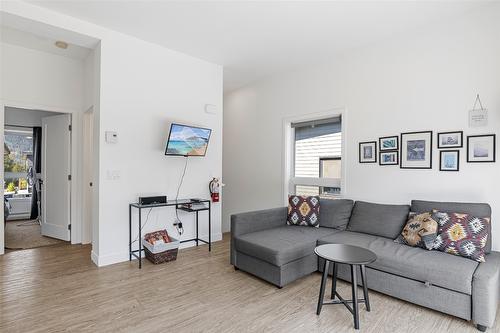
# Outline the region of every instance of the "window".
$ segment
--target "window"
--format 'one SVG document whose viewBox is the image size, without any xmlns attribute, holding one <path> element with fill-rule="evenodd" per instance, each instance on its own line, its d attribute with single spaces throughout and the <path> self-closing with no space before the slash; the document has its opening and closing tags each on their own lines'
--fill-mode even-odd
<svg viewBox="0 0 500 333">
<path fill-rule="evenodd" d="M 4 195 L 8 197 L 17 196 L 31 196 L 32 186 L 29 184 L 27 174 L 29 169 L 33 164 L 33 147 L 32 130 L 22 130 L 6 128 L 4 134 L 5 139 L 4 142 Z"/>
<path fill-rule="evenodd" d="M 321 157 L 319 160 L 319 166 L 320 170 L 319 173 L 319 177 L 321 178 L 342 179 L 341 172 L 341 157 Z M 326 195 L 339 195 L 341 191 L 341 187 L 333 187 L 329 186 L 320 188 L 320 193 Z"/>
<path fill-rule="evenodd" d="M 301 195 L 319 195 L 323 197 L 329 197 L 341 195 L 342 169 L 342 131 L 341 116 L 338 117 L 305 121 L 299 122 L 291 122 L 291 136 L 293 143 L 290 148 L 292 149 L 291 160 L 292 168 L 289 181 L 288 192 L 295 193 Z"/>
</svg>

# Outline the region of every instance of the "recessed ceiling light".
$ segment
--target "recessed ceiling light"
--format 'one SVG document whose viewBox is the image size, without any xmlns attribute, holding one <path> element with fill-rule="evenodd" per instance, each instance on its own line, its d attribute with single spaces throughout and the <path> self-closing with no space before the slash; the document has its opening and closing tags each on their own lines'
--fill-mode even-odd
<svg viewBox="0 0 500 333">
<path fill-rule="evenodd" d="M 55 44 L 55 46 L 61 49 L 67 49 L 68 47 L 68 43 L 67 43 L 63 41 L 56 41 Z"/>
</svg>

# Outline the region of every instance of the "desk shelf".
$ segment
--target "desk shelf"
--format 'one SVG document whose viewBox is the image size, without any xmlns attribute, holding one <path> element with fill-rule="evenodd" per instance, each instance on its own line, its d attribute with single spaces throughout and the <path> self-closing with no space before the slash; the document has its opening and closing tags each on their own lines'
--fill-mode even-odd
<svg viewBox="0 0 500 333">
<path fill-rule="evenodd" d="M 208 244 L 209 252 L 211 251 L 211 201 L 206 199 L 202 200 L 194 200 L 187 199 L 183 200 L 169 200 L 165 203 L 153 204 L 147 204 L 147 205 L 136 203 L 129 203 L 129 261 L 131 261 L 133 257 L 137 258 L 139 262 L 139 269 L 142 269 L 142 253 L 144 250 L 142 246 L 142 209 L 150 209 L 162 207 L 170 207 L 187 212 L 196 214 L 196 237 L 191 239 L 181 240 L 180 243 L 192 242 L 196 242 L 196 246 L 198 246 L 200 242 Z M 199 211 L 208 211 L 208 241 L 199 238 Z M 132 209 L 134 208 L 138 210 L 138 249 L 132 250 Z M 203 203 L 208 205 L 206 208 L 194 209 L 180 206 L 187 204 L 198 204 Z"/>
<path fill-rule="evenodd" d="M 209 210 L 209 208 L 207 207 L 205 208 L 195 209 L 184 207 L 178 207 L 177 209 L 182 211 L 191 212 L 196 212 Z"/>
</svg>

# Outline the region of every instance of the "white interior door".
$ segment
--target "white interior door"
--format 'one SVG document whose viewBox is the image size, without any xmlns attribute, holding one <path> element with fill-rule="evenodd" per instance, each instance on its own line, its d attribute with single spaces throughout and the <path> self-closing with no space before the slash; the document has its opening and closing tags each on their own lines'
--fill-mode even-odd
<svg viewBox="0 0 500 333">
<path fill-rule="evenodd" d="M 69 175 L 71 169 L 70 160 L 71 134 L 70 129 L 71 119 L 69 114 L 58 115 L 42 118 L 42 178 L 43 182 L 42 189 L 42 214 L 41 231 L 43 235 L 68 241 L 70 240 L 70 188 L 71 184 Z"/>
<path fill-rule="evenodd" d="M 93 110 L 92 108 L 84 113 L 83 118 L 83 173 L 84 191 L 83 195 L 82 234 L 82 244 L 87 244 L 92 242 L 92 215 L 93 181 L 93 136 Z"/>
</svg>

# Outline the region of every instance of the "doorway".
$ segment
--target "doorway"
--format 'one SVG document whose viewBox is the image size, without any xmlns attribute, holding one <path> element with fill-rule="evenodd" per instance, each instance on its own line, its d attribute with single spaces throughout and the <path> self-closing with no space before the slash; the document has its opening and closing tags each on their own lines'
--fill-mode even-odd
<svg viewBox="0 0 500 333">
<path fill-rule="evenodd" d="M 71 175 L 71 115 L 63 113 L 5 107 L 4 134 L 4 196 L 5 248 L 12 251 L 61 244 L 70 241 L 71 216 L 70 211 Z"/>
</svg>

